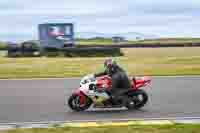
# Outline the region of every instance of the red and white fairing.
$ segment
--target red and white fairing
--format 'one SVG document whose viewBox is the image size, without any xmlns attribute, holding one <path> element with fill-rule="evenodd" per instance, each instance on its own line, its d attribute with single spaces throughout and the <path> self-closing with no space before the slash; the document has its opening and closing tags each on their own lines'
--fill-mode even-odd
<svg viewBox="0 0 200 133">
<path fill-rule="evenodd" d="M 89 97 L 94 100 L 95 98 L 96 96 L 101 97 L 102 101 L 103 100 L 109 99 L 109 95 L 105 92 L 101 92 L 101 89 L 110 89 L 112 85 L 112 82 L 111 77 L 107 76 L 103 76 L 95 78 L 94 79 L 91 75 L 87 75 L 81 79 L 80 86 L 78 89 L 77 88 L 73 94 L 81 96 L 80 97 L 80 102 L 83 103 L 85 102 L 85 95 Z M 148 86 L 151 81 L 151 78 L 149 76 L 146 76 L 142 77 L 135 77 L 130 79 L 131 83 L 131 90 L 136 90 L 142 88 L 140 87 L 145 87 L 147 84 Z M 91 87 L 94 86 L 95 86 L 95 88 Z M 98 90 L 98 91 L 96 90 L 97 88 Z M 94 102 L 96 101 L 92 101 Z"/>
</svg>

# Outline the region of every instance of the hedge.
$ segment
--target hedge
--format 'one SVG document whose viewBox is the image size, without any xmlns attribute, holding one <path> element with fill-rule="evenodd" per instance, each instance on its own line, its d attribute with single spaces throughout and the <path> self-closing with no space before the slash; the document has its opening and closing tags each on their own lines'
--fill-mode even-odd
<svg viewBox="0 0 200 133">
<path fill-rule="evenodd" d="M 56 56 L 73 57 L 96 57 L 113 56 L 122 56 L 123 54 L 120 49 L 121 48 L 110 48 L 100 47 L 84 48 L 78 48 L 74 47 L 72 48 L 66 48 L 60 49 L 50 48 L 46 48 L 44 51 L 45 56 Z"/>
<path fill-rule="evenodd" d="M 84 48 L 77 48 L 73 47 L 75 48 L 65 48 L 61 49 L 51 48 L 47 48 L 41 49 L 43 50 L 28 48 L 30 49 L 18 48 L 13 48 L 8 50 L 8 57 L 36 57 L 40 56 L 55 57 L 97 57 L 114 56 L 122 56 L 123 54 L 120 49 L 121 48 L 106 48 L 102 47 Z"/>
</svg>

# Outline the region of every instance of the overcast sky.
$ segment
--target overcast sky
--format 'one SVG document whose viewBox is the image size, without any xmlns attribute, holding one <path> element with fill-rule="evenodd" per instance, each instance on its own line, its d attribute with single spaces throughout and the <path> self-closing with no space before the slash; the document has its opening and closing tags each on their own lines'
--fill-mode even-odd
<svg viewBox="0 0 200 133">
<path fill-rule="evenodd" d="M 75 32 L 92 32 L 113 33 L 117 33 L 136 32 L 145 34 L 150 35 L 156 35 L 162 37 L 196 37 L 200 36 L 200 0 L 130 0 L 9 0 L 0 0 L 0 18 L 1 22 L 0 29 L 0 40 L 12 40 L 35 39 L 37 38 L 37 25 L 41 23 L 48 22 L 73 22 L 75 25 Z"/>
</svg>

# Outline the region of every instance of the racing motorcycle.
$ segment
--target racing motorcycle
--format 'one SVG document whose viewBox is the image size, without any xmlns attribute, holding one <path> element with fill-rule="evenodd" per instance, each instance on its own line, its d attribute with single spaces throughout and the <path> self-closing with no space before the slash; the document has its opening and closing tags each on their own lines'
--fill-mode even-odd
<svg viewBox="0 0 200 133">
<path fill-rule="evenodd" d="M 141 89 L 144 87 L 151 84 L 151 79 L 149 76 L 137 77 L 132 77 L 130 78 L 131 88 L 125 91 L 120 95 L 123 95 L 124 99 L 119 100 L 119 102 L 115 103 L 113 103 L 111 98 L 108 92 L 109 92 L 109 88 L 111 88 L 112 82 L 111 77 L 107 76 L 102 76 L 95 78 L 89 74 L 82 78 L 80 82 L 80 86 L 79 88 L 74 90 L 72 94 L 68 99 L 68 105 L 72 110 L 77 111 L 82 111 L 86 110 L 92 106 L 93 104 L 93 108 L 120 108 L 125 107 L 128 109 L 137 109 L 141 108 L 146 104 L 148 100 L 148 96 L 144 89 Z"/>
</svg>

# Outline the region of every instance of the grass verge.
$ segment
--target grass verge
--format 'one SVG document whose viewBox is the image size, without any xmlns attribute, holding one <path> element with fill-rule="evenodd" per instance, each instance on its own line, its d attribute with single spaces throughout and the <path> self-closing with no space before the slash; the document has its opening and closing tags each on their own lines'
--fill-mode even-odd
<svg viewBox="0 0 200 133">
<path fill-rule="evenodd" d="M 158 44 L 165 45 L 170 44 L 179 45 L 189 43 L 200 43 L 200 38 L 161 38 L 157 39 L 152 39 L 136 40 L 131 40 L 123 42 L 120 43 L 123 44 L 143 44 L 154 45 Z M 81 45 L 111 45 L 113 44 L 112 39 L 90 39 L 92 40 L 88 39 L 78 39 L 76 42 L 76 44 Z"/>
<path fill-rule="evenodd" d="M 176 124 L 174 125 L 148 125 L 144 126 L 140 125 L 124 126 L 110 127 L 101 127 L 79 128 L 72 128 L 68 127 L 60 128 L 59 127 L 55 128 L 42 129 L 38 128 L 34 129 L 20 129 L 4 131 L 0 131 L 0 133 L 102 133 L 100 132 L 107 133 L 113 132 L 118 133 L 199 133 L 200 129 L 200 125 L 194 124 Z"/>
<path fill-rule="evenodd" d="M 120 65 L 125 69 L 126 69 L 129 75 L 200 75 L 200 47 L 184 47 L 182 48 L 144 48 L 122 49 L 124 56 L 120 57 L 116 57 Z M 79 77 L 89 73 L 93 73 L 101 70 L 103 62 L 106 57 L 91 57 L 87 58 L 83 57 L 68 58 L 60 57 L 55 58 L 55 57 L 51 58 L 45 57 L 37 58 L 39 57 L 33 58 L 14 58 L 0 57 L 0 78 L 41 78 L 72 77 Z"/>
</svg>

